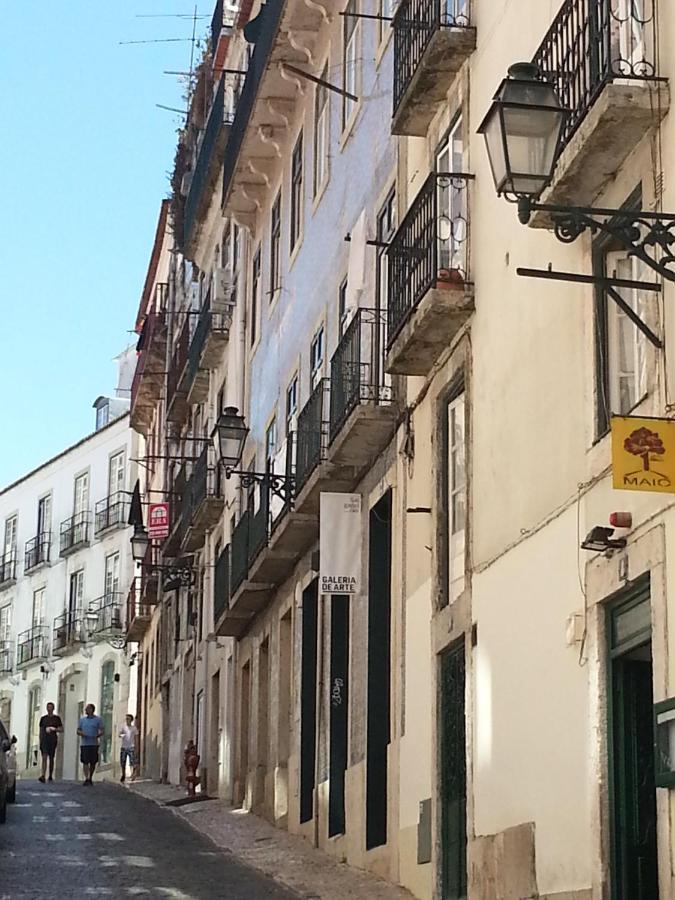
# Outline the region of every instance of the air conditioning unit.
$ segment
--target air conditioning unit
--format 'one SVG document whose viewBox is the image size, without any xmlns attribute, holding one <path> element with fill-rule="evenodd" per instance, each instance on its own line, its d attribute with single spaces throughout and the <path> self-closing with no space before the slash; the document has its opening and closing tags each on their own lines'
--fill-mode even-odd
<svg viewBox="0 0 675 900">
<path fill-rule="evenodd" d="M 221 267 L 214 270 L 214 309 L 217 311 L 223 311 L 227 308 L 235 306 L 236 302 L 236 286 L 233 280 L 231 272 L 229 268 Z"/>
<path fill-rule="evenodd" d="M 191 185 L 193 176 L 193 172 L 191 170 L 185 172 L 182 177 L 181 182 L 181 187 L 180 189 L 182 196 L 186 197 L 189 192 Z"/>
</svg>

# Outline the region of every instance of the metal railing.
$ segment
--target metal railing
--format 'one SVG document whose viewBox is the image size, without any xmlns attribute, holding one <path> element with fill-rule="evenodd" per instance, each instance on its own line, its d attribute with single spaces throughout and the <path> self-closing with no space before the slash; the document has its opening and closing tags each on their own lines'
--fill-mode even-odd
<svg viewBox="0 0 675 900">
<path fill-rule="evenodd" d="M 152 604 L 145 602 L 145 592 L 141 577 L 135 576 L 132 580 L 126 603 L 126 614 L 125 619 L 127 632 L 128 632 L 134 620 L 139 617 L 149 617 L 152 613 Z"/>
<path fill-rule="evenodd" d="M 252 498 L 249 504 L 249 529 L 248 552 L 248 565 L 251 565 L 266 546 L 268 541 L 270 524 L 269 489 L 266 485 L 259 485 L 259 503 L 256 511 Z"/>
<path fill-rule="evenodd" d="M 202 502 L 208 498 L 221 498 L 221 470 L 215 461 L 215 450 L 206 443 L 195 464 L 188 488 L 190 499 L 190 517 L 193 517 Z"/>
<path fill-rule="evenodd" d="M 75 514 L 61 523 L 60 532 L 60 554 L 65 555 L 79 546 L 88 542 L 89 538 L 89 530 L 91 523 L 91 514 L 87 511 Z"/>
<path fill-rule="evenodd" d="M 468 187 L 472 175 L 433 172 L 428 176 L 388 247 L 388 300 L 387 347 L 389 348 L 408 318 L 429 289 L 436 286 L 451 288 L 464 285 L 468 280 L 470 241 Z"/>
<path fill-rule="evenodd" d="M 126 525 L 126 520 L 128 501 L 125 493 L 121 491 L 109 495 L 102 500 L 97 502 L 95 506 L 95 534 L 98 534 L 110 528 Z"/>
<path fill-rule="evenodd" d="M 243 513 L 233 531 L 231 543 L 231 570 L 230 587 L 231 595 L 235 593 L 247 577 L 249 558 L 249 522 L 250 516 L 248 508 Z"/>
<path fill-rule="evenodd" d="M 191 384 L 202 365 L 202 355 L 209 335 L 213 333 L 222 334 L 228 334 L 231 322 L 231 313 L 215 311 L 212 307 L 211 292 L 209 291 L 198 318 L 196 327 L 192 336 L 188 353 L 188 383 Z"/>
<path fill-rule="evenodd" d="M 309 399 L 298 416 L 296 450 L 295 481 L 297 495 L 300 491 L 310 476 L 325 457 L 328 441 L 329 417 L 329 395 L 330 383 L 329 379 L 325 378 L 320 380 L 312 392 Z"/>
<path fill-rule="evenodd" d="M 46 531 L 40 533 L 30 540 L 25 545 L 25 558 L 24 565 L 25 571 L 29 571 L 39 565 L 49 563 L 50 559 L 51 535 L 51 531 Z"/>
<path fill-rule="evenodd" d="M 67 612 L 54 619 L 52 642 L 52 652 L 55 653 L 61 651 L 74 644 L 82 641 L 82 620 L 80 616 Z"/>
<path fill-rule="evenodd" d="M 140 348 L 131 387 L 131 407 L 133 408 L 137 400 L 141 382 L 146 370 L 147 363 L 152 351 L 156 334 L 164 323 L 166 314 L 163 308 L 161 311 L 152 310 L 147 314 L 142 327 L 139 342 Z M 168 284 L 158 284 L 157 288 L 166 288 L 166 294 L 163 290 L 159 295 L 160 301 L 165 304 L 168 293 Z"/>
<path fill-rule="evenodd" d="M 238 163 L 238 159 L 249 121 L 252 115 L 261 81 L 268 67 L 285 4 L 281 2 L 269 2 L 262 8 L 258 35 L 237 104 L 226 147 L 223 174 L 223 200 L 227 198 Z"/>
<path fill-rule="evenodd" d="M 555 88 L 561 104 L 569 113 L 564 128 L 560 149 L 565 146 L 585 117 L 605 85 L 617 79 L 654 80 L 658 78 L 657 17 L 657 0 L 565 0 L 533 59 Z"/>
<path fill-rule="evenodd" d="M 10 674 L 13 670 L 14 655 L 12 643 L 9 641 L 0 642 L 0 674 Z"/>
<path fill-rule="evenodd" d="M 170 407 L 178 390 L 181 380 L 188 358 L 190 339 L 190 314 L 184 314 L 182 327 L 174 347 L 171 363 L 167 376 L 167 406 Z"/>
<path fill-rule="evenodd" d="M 17 665 L 20 666 L 32 662 L 33 660 L 44 659 L 48 654 L 48 631 L 47 627 L 43 625 L 39 625 L 21 632 L 18 636 L 17 641 Z"/>
<path fill-rule="evenodd" d="M 6 552 L 4 555 L 0 556 L 0 586 L 16 580 L 16 550 L 13 549 Z"/>
<path fill-rule="evenodd" d="M 397 110 L 433 36 L 442 27 L 469 27 L 468 0 L 402 0 L 393 18 L 394 42 L 394 74 L 393 97 L 394 112 Z"/>
<path fill-rule="evenodd" d="M 214 589 L 214 625 L 223 614 L 229 608 L 230 588 L 230 561 L 231 549 L 229 544 L 220 553 L 215 566 Z"/>
<path fill-rule="evenodd" d="M 391 388 L 384 370 L 384 347 L 386 320 L 384 311 L 359 308 L 346 329 L 331 360 L 330 369 L 330 397 L 329 442 L 334 440 L 342 428 L 351 412 L 360 404 L 380 405 L 391 402 Z"/>
<path fill-rule="evenodd" d="M 184 461 L 176 475 L 170 488 L 171 494 L 174 499 L 173 507 L 176 511 L 169 539 L 171 546 L 180 547 L 190 522 L 192 507 L 191 490 L 190 486 L 192 467 L 192 461 Z"/>
<path fill-rule="evenodd" d="M 87 623 L 87 631 L 91 636 L 113 635 L 120 634 L 123 629 L 122 619 L 124 595 L 120 592 L 110 592 L 95 600 L 90 605 L 90 609 L 97 613 L 97 621 L 95 625 Z"/>
</svg>

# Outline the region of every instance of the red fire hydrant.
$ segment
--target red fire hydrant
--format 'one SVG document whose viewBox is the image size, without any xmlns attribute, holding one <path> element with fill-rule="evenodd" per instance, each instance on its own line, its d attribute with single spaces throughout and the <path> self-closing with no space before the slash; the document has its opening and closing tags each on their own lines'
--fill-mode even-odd
<svg viewBox="0 0 675 900">
<path fill-rule="evenodd" d="M 196 773 L 200 760 L 196 745 L 191 738 L 186 747 L 184 754 L 184 763 L 186 771 L 187 795 L 191 797 L 195 795 L 197 786 L 200 782 L 200 778 Z"/>
</svg>

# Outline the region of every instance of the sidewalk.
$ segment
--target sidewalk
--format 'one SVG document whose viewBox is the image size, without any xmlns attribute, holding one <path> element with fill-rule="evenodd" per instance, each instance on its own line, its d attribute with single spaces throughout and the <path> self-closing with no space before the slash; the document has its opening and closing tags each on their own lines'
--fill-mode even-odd
<svg viewBox="0 0 675 900">
<path fill-rule="evenodd" d="M 261 818 L 234 808 L 221 800 L 211 800 L 173 808 L 174 812 L 212 840 L 221 849 L 232 854 L 243 863 L 269 876 L 284 886 L 295 891 L 302 900 L 412 900 L 411 894 L 372 875 L 339 863 L 322 851 L 312 847 L 304 840 L 283 830 L 276 828 Z M 127 788 L 159 804 L 185 796 L 185 789 L 148 781 L 127 782 Z"/>
</svg>

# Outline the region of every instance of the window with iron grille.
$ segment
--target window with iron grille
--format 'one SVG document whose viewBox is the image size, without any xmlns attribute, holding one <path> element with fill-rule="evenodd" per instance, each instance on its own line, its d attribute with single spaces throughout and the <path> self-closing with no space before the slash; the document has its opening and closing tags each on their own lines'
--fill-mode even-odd
<svg viewBox="0 0 675 900">
<path fill-rule="evenodd" d="M 298 242 L 303 226 L 303 209 L 304 201 L 303 178 L 303 136 L 302 131 L 297 140 L 292 154 L 291 175 L 291 201 L 290 224 L 290 248 L 292 252 Z"/>
<path fill-rule="evenodd" d="M 250 328 L 250 345 L 254 346 L 257 336 L 257 332 L 258 312 L 260 305 L 261 254 L 261 250 L 259 246 L 253 257 L 252 266 L 251 289 Z"/>
<path fill-rule="evenodd" d="M 270 301 L 274 298 L 274 293 L 280 285 L 280 270 L 281 260 L 280 256 L 281 240 L 281 194 L 279 193 L 276 198 L 272 207 L 271 216 L 270 251 Z"/>
<path fill-rule="evenodd" d="M 328 161 L 330 130 L 329 107 L 329 91 L 325 86 L 318 84 L 315 89 L 314 108 L 314 127 L 313 144 L 314 156 L 313 179 L 313 196 L 317 196 L 327 180 L 328 176 Z M 327 81 L 328 75 L 328 67 L 326 63 L 320 77 L 321 81 Z"/>
<path fill-rule="evenodd" d="M 346 7 L 343 19 L 343 56 L 342 60 L 343 76 L 343 89 L 352 94 L 357 95 L 358 77 L 358 33 L 357 0 L 350 0 Z M 342 123 L 343 131 L 349 122 L 356 105 L 355 100 L 343 95 L 342 116 Z"/>
</svg>

